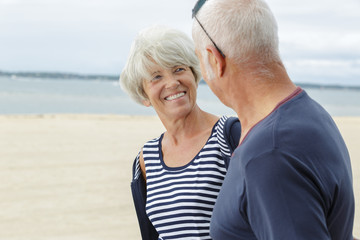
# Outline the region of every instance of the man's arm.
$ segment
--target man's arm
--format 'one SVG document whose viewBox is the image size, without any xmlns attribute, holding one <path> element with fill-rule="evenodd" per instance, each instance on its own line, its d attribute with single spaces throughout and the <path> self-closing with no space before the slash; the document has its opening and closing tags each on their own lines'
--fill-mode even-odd
<svg viewBox="0 0 360 240">
<path fill-rule="evenodd" d="M 323 187 L 321 182 L 308 166 L 305 165 L 295 157 L 282 153 L 276 150 L 270 152 L 251 160 L 246 167 L 246 200 L 243 209 L 248 217 L 250 226 L 258 239 L 276 240 L 281 239 L 323 239 L 321 240 L 331 239 L 330 234 L 327 228 L 326 217 L 326 204 L 324 201 L 324 196 Z"/>
</svg>

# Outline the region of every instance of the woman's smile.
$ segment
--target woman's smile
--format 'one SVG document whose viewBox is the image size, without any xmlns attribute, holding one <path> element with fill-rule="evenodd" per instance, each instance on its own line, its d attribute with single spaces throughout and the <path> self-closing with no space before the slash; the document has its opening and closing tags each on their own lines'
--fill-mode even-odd
<svg viewBox="0 0 360 240">
<path fill-rule="evenodd" d="M 166 99 L 164 100 L 171 101 L 172 101 L 180 98 L 184 96 L 185 96 L 186 92 L 187 91 L 182 91 L 184 92 L 179 92 L 168 96 L 164 98 Z"/>
</svg>

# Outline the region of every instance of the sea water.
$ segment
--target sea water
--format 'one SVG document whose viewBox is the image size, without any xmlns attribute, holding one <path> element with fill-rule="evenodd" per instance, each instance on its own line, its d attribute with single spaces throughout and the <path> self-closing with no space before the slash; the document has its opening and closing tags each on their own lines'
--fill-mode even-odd
<svg viewBox="0 0 360 240">
<path fill-rule="evenodd" d="M 121 89 L 118 81 L 100 80 L 64 79 L 36 78 L 21 77 L 23 78 L 0 77 L 0 114 L 49 114 L 64 113 L 97 114 L 114 114 L 137 115 L 155 115 L 156 113 L 152 107 L 146 107 L 136 103 L 125 93 Z M 359 88 L 304 88 L 310 96 L 318 102 L 333 116 L 360 116 L 360 92 Z M 197 100 L 199 106 L 204 110 L 217 115 L 236 115 L 233 111 L 222 104 L 210 90 L 206 84 L 199 84 Z"/>
</svg>

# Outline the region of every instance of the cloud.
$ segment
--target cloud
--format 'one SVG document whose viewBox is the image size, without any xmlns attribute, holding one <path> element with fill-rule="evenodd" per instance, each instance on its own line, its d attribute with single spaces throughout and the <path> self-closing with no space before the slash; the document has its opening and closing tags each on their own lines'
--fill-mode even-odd
<svg viewBox="0 0 360 240">
<path fill-rule="evenodd" d="M 135 0 L 129 1 L 105 0 L 0 0 L 0 53 L 5 57 L 0 58 L 0 70 L 60 71 L 84 73 L 118 74 L 125 63 L 131 43 L 136 35 L 140 30 L 153 24 L 163 24 L 180 29 L 190 36 L 192 23 L 191 10 L 195 2 L 194 0 L 186 0 L 176 3 L 171 3 L 167 0 Z M 346 81 L 357 84 L 359 78 L 360 40 L 360 0 L 345 0 L 341 2 L 333 0 L 307 0 L 299 1 L 267 0 L 278 22 L 281 55 L 291 76 L 312 81 L 324 81 L 331 78 L 331 82 Z"/>
<path fill-rule="evenodd" d="M 359 26 L 360 18 L 360 2 L 357 0 L 346 0 L 341 2 L 333 0 L 326 1 L 324 0 L 315 1 L 307 0 L 290 3 L 282 0 L 269 0 L 269 5 L 273 8 L 279 27 L 280 51 L 286 67 L 293 80 L 301 82 L 314 82 L 328 84 L 337 84 L 360 85 L 360 68 L 359 64 L 360 58 L 360 30 Z"/>
<path fill-rule="evenodd" d="M 75 0 L 13 0 L 9 1 L 1 0 L 0 5 L 0 36 L 1 41 L 0 52 L 7 58 L 0 58 L 0 70 L 9 70 L 52 71 L 67 71 L 85 73 L 101 73 L 118 74 L 125 62 L 131 43 L 138 31 L 152 24 L 163 23 L 190 33 L 191 29 L 191 9 L 193 2 L 189 0 L 183 1 L 179 4 L 171 4 L 164 0 L 145 1 L 141 0 L 126 1 L 104 0 L 89 0 L 85 1 Z"/>
</svg>

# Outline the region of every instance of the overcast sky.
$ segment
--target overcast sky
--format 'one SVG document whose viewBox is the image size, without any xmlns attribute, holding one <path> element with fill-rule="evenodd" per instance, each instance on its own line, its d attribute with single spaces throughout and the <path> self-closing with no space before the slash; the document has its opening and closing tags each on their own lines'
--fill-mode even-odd
<svg viewBox="0 0 360 240">
<path fill-rule="evenodd" d="M 163 0 L 0 0 L 0 71 L 32 71 L 65 72 L 91 74 L 119 74 L 126 60 L 131 43 L 139 30 L 154 24 L 162 24 L 182 30 L 191 36 L 191 9 L 197 0 L 185 0 L 179 1 Z M 279 26 L 280 48 L 282 58 L 292 79 L 297 82 L 332 84 L 360 85 L 360 0 L 304 0 L 300 1 L 278 0 L 267 0 L 276 17 Z"/>
</svg>

